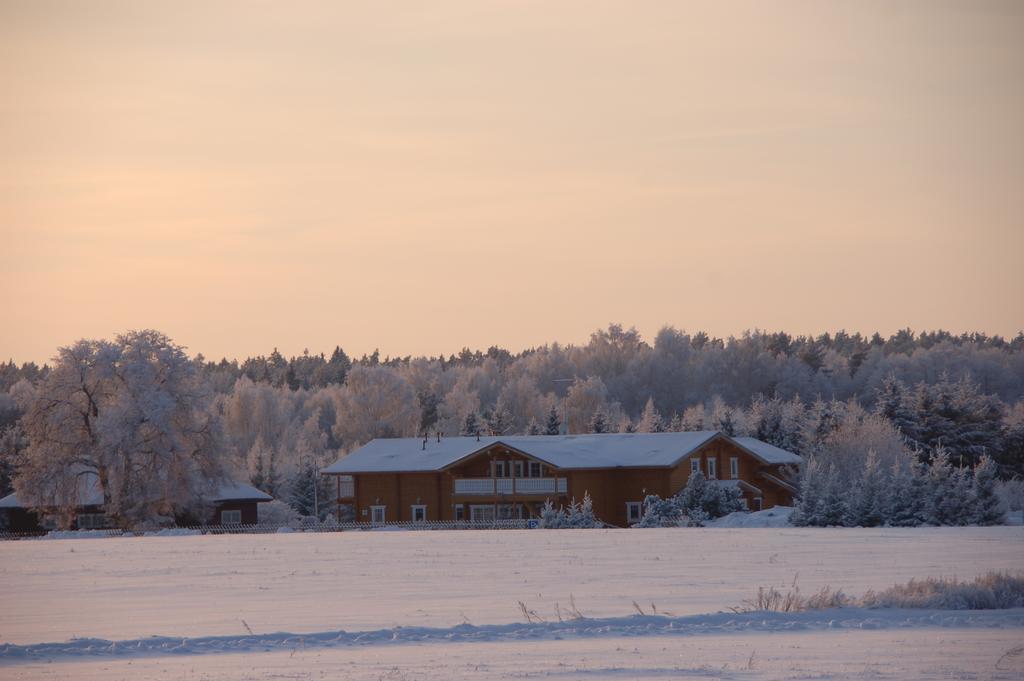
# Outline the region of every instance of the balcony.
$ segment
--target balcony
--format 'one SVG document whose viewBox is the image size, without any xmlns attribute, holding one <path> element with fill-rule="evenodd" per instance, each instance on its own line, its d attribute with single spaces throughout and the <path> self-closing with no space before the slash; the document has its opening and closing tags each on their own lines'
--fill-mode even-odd
<svg viewBox="0 0 1024 681">
<path fill-rule="evenodd" d="M 517 495 L 521 496 L 538 495 L 565 494 L 567 490 L 567 478 L 463 478 L 454 480 L 454 494 L 459 495 L 494 496 L 506 496 Z"/>
</svg>

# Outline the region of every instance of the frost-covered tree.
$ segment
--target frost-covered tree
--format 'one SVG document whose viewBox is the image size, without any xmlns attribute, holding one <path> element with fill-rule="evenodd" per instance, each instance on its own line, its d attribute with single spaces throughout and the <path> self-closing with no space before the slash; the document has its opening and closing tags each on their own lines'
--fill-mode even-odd
<svg viewBox="0 0 1024 681">
<path fill-rule="evenodd" d="M 556 406 L 551 406 L 545 423 L 544 432 L 545 435 L 559 435 L 561 431 L 561 426 L 562 422 L 555 407 Z"/>
<path fill-rule="evenodd" d="M 377 438 L 415 436 L 417 432 L 421 416 L 415 391 L 405 378 L 385 367 L 377 366 L 354 366 L 348 373 L 346 383 L 339 392 L 336 406 L 338 419 L 335 429 L 337 438 L 347 449 Z"/>
<path fill-rule="evenodd" d="M 30 506 L 71 509 L 79 503 L 79 477 L 95 476 L 102 492 L 104 511 L 116 525 L 131 525 L 171 518 L 195 508 L 223 477 L 221 429 L 208 408 L 211 397 L 194 363 L 177 344 L 156 330 L 126 332 L 112 342 L 83 340 L 60 349 L 50 373 L 38 385 L 37 392 L 22 421 L 28 444 L 19 462 L 15 486 L 20 498 Z"/>
<path fill-rule="evenodd" d="M 847 506 L 847 513 L 846 524 L 851 526 L 870 527 L 875 527 L 883 523 L 884 518 L 886 481 L 877 456 L 873 451 L 869 451 L 864 463 L 864 467 L 861 477 L 850 491 Z"/>
<path fill-rule="evenodd" d="M 847 516 L 847 487 L 833 464 L 829 464 L 825 470 L 821 497 L 818 512 L 821 526 L 842 526 Z"/>
<path fill-rule="evenodd" d="M 643 501 L 643 513 L 641 519 L 635 526 L 645 528 L 662 527 L 676 527 L 681 524 L 683 517 L 680 506 L 676 498 L 663 499 L 657 495 L 648 495 Z"/>
<path fill-rule="evenodd" d="M 481 429 L 479 420 L 475 412 L 467 413 L 459 433 L 463 436 L 474 436 L 480 433 Z"/>
<path fill-rule="evenodd" d="M 588 432 L 599 434 L 609 432 L 610 428 L 605 414 L 603 410 L 599 409 L 592 415 L 589 425 L 588 423 Z"/>
<path fill-rule="evenodd" d="M 927 467 L 918 461 L 914 455 L 908 455 L 893 462 L 890 470 L 886 492 L 884 516 L 885 524 L 896 527 L 912 527 L 922 525 L 926 520 L 926 510 L 930 500 L 927 491 Z"/>
<path fill-rule="evenodd" d="M 974 470 L 972 495 L 974 507 L 971 520 L 974 524 L 983 525 L 992 525 L 1003 524 L 1006 520 L 1006 514 L 1001 502 L 996 493 L 996 482 L 997 466 L 992 458 L 983 455 Z"/>
<path fill-rule="evenodd" d="M 947 450 L 940 446 L 935 451 L 928 469 L 927 485 L 928 501 L 926 508 L 926 522 L 935 525 L 960 525 L 967 524 L 973 515 L 971 507 L 971 484 L 969 474 L 965 469 L 957 469 L 953 467 Z"/>
<path fill-rule="evenodd" d="M 821 526 L 820 510 L 824 492 L 824 477 L 821 463 L 817 458 L 810 458 L 804 465 L 800 481 L 799 489 L 794 505 L 794 510 L 791 515 L 791 523 L 796 526 Z"/>
<path fill-rule="evenodd" d="M 649 397 L 637 425 L 637 431 L 644 433 L 652 433 L 663 432 L 665 428 L 662 417 L 655 407 L 653 397 Z"/>
</svg>

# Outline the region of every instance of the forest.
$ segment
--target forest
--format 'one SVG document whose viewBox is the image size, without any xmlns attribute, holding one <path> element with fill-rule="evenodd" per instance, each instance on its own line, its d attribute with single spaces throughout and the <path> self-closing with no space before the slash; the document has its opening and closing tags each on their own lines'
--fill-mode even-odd
<svg viewBox="0 0 1024 681">
<path fill-rule="evenodd" d="M 169 338 L 155 331 L 128 332 L 113 340 L 84 340 L 63 348 L 49 365 L 0 363 L 0 493 L 39 494 L 53 498 L 71 493 L 67 477 L 85 469 L 103 470 L 113 512 L 128 521 L 176 511 L 146 503 L 170 484 L 164 471 L 174 470 L 179 484 L 223 475 L 249 481 L 308 516 L 318 469 L 373 438 L 445 434 L 536 434 L 686 430 L 714 430 L 757 437 L 828 467 L 840 481 L 860 477 L 870 454 L 872 466 L 886 467 L 905 454 L 927 463 L 938 453 L 954 467 L 970 469 L 990 457 L 996 475 L 1006 480 L 1024 474 L 1024 332 L 1009 340 L 996 336 L 903 330 L 888 337 L 843 332 L 806 336 L 754 331 L 726 339 L 664 327 L 648 342 L 634 329 L 614 324 L 594 332 L 585 345 L 552 344 L 515 352 L 497 347 L 436 357 L 381 357 L 378 352 L 351 359 L 339 345 L 329 356 L 307 353 L 286 359 L 279 351 L 239 361 L 190 356 Z"/>
</svg>

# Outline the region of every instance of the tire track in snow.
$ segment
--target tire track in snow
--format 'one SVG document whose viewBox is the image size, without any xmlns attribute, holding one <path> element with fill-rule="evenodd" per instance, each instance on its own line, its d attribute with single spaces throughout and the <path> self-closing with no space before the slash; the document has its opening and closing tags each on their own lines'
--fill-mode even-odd
<svg viewBox="0 0 1024 681">
<path fill-rule="evenodd" d="M 461 624 L 448 628 L 408 627 L 350 632 L 344 630 L 299 634 L 284 632 L 247 636 L 166 637 L 160 636 L 120 641 L 86 638 L 77 638 L 58 643 L 0 644 L 0 665 L 50 660 L 58 661 L 89 657 L 133 658 L 147 656 L 194 655 L 420 643 L 490 642 L 576 638 L 757 633 L 779 633 L 836 629 L 975 628 L 1024 628 L 1024 609 L 991 611 L 869 610 L 855 607 L 797 613 L 756 612 L 746 613 L 721 613 L 681 617 L 642 615 L 613 618 L 588 618 L 559 622 L 482 625 Z"/>
</svg>

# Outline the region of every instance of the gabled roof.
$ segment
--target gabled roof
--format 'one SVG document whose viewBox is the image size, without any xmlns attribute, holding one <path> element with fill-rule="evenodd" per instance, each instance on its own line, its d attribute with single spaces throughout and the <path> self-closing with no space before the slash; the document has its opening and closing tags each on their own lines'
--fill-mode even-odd
<svg viewBox="0 0 1024 681">
<path fill-rule="evenodd" d="M 322 470 L 326 474 L 421 472 L 439 471 L 495 445 L 501 445 L 561 469 L 641 468 L 654 467 L 672 467 L 715 438 L 732 439 L 717 431 L 698 431 L 694 432 L 597 434 L 537 436 L 448 437 L 440 440 L 428 439 L 425 445 L 421 438 L 376 439 Z M 778 461 L 763 457 L 749 445 L 740 443 L 742 447 L 766 463 L 798 463 L 802 460 L 797 455 L 775 448 L 768 454 Z"/>
<path fill-rule="evenodd" d="M 228 481 L 220 485 L 215 495 L 210 500 L 215 502 L 232 501 L 255 501 L 259 502 L 272 501 L 273 497 L 250 485 L 232 481 Z"/>
</svg>

